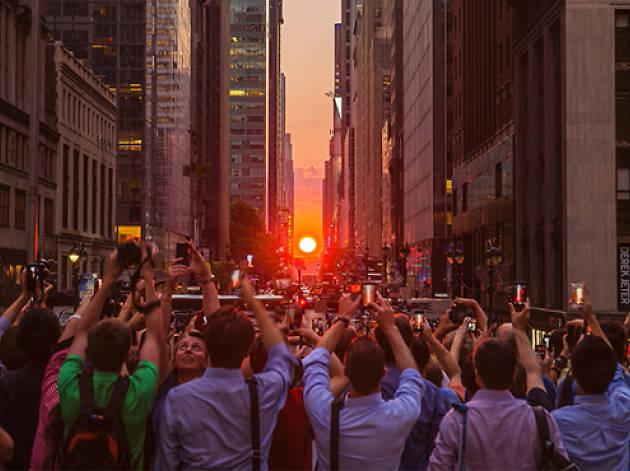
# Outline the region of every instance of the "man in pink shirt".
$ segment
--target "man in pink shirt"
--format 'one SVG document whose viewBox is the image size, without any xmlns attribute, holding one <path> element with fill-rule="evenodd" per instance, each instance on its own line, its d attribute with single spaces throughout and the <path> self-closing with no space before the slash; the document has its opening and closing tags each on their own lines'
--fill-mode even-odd
<svg viewBox="0 0 630 471">
<path fill-rule="evenodd" d="M 466 470 L 528 470 L 541 469 L 543 454 L 538 435 L 535 417 L 532 409 L 526 401 L 514 398 L 509 390 L 515 374 L 516 362 L 516 352 L 508 343 L 495 339 L 485 341 L 478 346 L 474 354 L 474 360 L 476 380 L 480 388 L 467 405 L 465 447 L 462 447 L 462 434 L 464 413 L 452 408 L 443 419 L 429 463 L 429 470 L 449 470 L 460 469 L 460 462 L 463 457 Z M 568 456 L 561 440 L 557 424 L 549 413 L 545 411 L 550 439 L 554 444 L 555 450 L 563 456 Z"/>
</svg>

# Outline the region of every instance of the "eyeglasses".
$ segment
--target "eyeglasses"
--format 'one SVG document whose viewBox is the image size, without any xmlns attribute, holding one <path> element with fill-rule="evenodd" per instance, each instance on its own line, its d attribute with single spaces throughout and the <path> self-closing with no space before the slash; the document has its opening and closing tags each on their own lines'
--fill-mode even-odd
<svg viewBox="0 0 630 471">
<path fill-rule="evenodd" d="M 204 351 L 202 347 L 198 344 L 196 343 L 190 344 L 186 343 L 182 343 L 176 348 L 180 351 L 184 352 L 188 350 L 190 348 L 193 352 L 198 353 L 203 353 Z"/>
</svg>

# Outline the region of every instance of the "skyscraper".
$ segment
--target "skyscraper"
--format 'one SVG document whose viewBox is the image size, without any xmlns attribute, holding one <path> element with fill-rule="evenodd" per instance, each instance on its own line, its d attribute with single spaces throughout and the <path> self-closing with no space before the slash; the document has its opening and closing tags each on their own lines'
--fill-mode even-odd
<svg viewBox="0 0 630 471">
<path fill-rule="evenodd" d="M 281 102 L 281 69 L 280 65 L 281 49 L 281 26 L 284 22 L 282 6 L 282 0 L 268 0 L 269 4 L 269 43 L 268 78 L 269 82 L 268 91 L 268 104 L 269 108 L 268 119 L 268 186 L 267 223 L 268 229 L 273 235 L 278 235 L 278 223 L 279 195 L 281 175 L 281 162 L 282 142 L 284 133 L 282 129 Z"/>
<path fill-rule="evenodd" d="M 267 21 L 266 0 L 231 0 L 230 6 L 231 39 L 229 52 L 230 56 L 230 184 L 229 193 L 231 202 L 239 200 L 249 203 L 256 208 L 264 224 L 266 220 L 267 196 L 267 91 L 268 87 L 267 74 L 267 58 L 268 52 L 266 30 Z"/>
<path fill-rule="evenodd" d="M 217 2 L 192 3 L 193 40 L 192 45 L 192 137 L 191 173 L 193 184 L 192 200 L 193 216 L 200 246 L 209 250 L 210 260 L 224 260 L 229 242 L 229 142 L 229 43 L 230 37 L 229 0 L 221 0 Z"/>
<path fill-rule="evenodd" d="M 190 8 L 186 0 L 149 1 L 143 0 L 125 0 L 72 2 L 65 0 L 47 0 L 46 20 L 55 37 L 60 40 L 92 69 L 118 96 L 117 181 L 117 226 L 119 239 L 130 237 L 151 238 L 165 247 L 171 247 L 174 240 L 182 240 L 192 232 L 189 191 L 190 181 L 183 177 L 184 168 L 190 163 Z"/>
</svg>

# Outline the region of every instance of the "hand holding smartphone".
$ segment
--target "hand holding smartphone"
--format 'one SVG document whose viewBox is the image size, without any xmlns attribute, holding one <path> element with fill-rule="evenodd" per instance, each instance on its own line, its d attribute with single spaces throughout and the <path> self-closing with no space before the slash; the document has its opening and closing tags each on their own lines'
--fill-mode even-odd
<svg viewBox="0 0 630 471">
<path fill-rule="evenodd" d="M 512 303 L 516 311 L 520 311 L 524 309 L 527 301 L 527 284 L 524 282 L 515 282 L 513 286 L 513 296 Z"/>
<path fill-rule="evenodd" d="M 363 303 L 363 307 L 367 307 L 371 303 L 375 302 L 375 295 L 376 285 L 372 284 L 364 284 L 363 287 L 362 292 L 363 300 L 362 305 Z"/>
<path fill-rule="evenodd" d="M 192 250 L 188 243 L 176 243 L 176 258 L 181 259 L 178 263 L 182 265 L 189 266 L 191 262 Z"/>
</svg>

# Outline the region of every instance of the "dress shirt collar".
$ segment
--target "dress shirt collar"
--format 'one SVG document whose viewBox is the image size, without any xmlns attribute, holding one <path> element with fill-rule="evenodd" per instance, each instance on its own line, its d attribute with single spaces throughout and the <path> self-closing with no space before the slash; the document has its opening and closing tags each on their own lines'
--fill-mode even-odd
<svg viewBox="0 0 630 471">
<path fill-rule="evenodd" d="M 475 394 L 472 400 L 482 400 L 494 402 L 499 402 L 510 401 L 514 400 L 514 397 L 509 390 L 501 390 L 479 389 Z"/>
<path fill-rule="evenodd" d="M 575 404 L 590 405 L 600 405 L 604 404 L 608 402 L 608 398 L 606 394 L 602 394 L 600 395 L 579 395 L 575 396 L 574 401 Z"/>
<path fill-rule="evenodd" d="M 369 395 L 357 397 L 352 397 L 346 396 L 344 403 L 346 407 L 359 407 L 369 405 L 375 405 L 383 402 L 382 393 L 379 390 L 379 392 Z"/>
<path fill-rule="evenodd" d="M 239 379 L 244 380 L 241 369 L 237 369 L 217 368 L 210 367 L 205 370 L 203 377 L 209 379 Z"/>
</svg>

